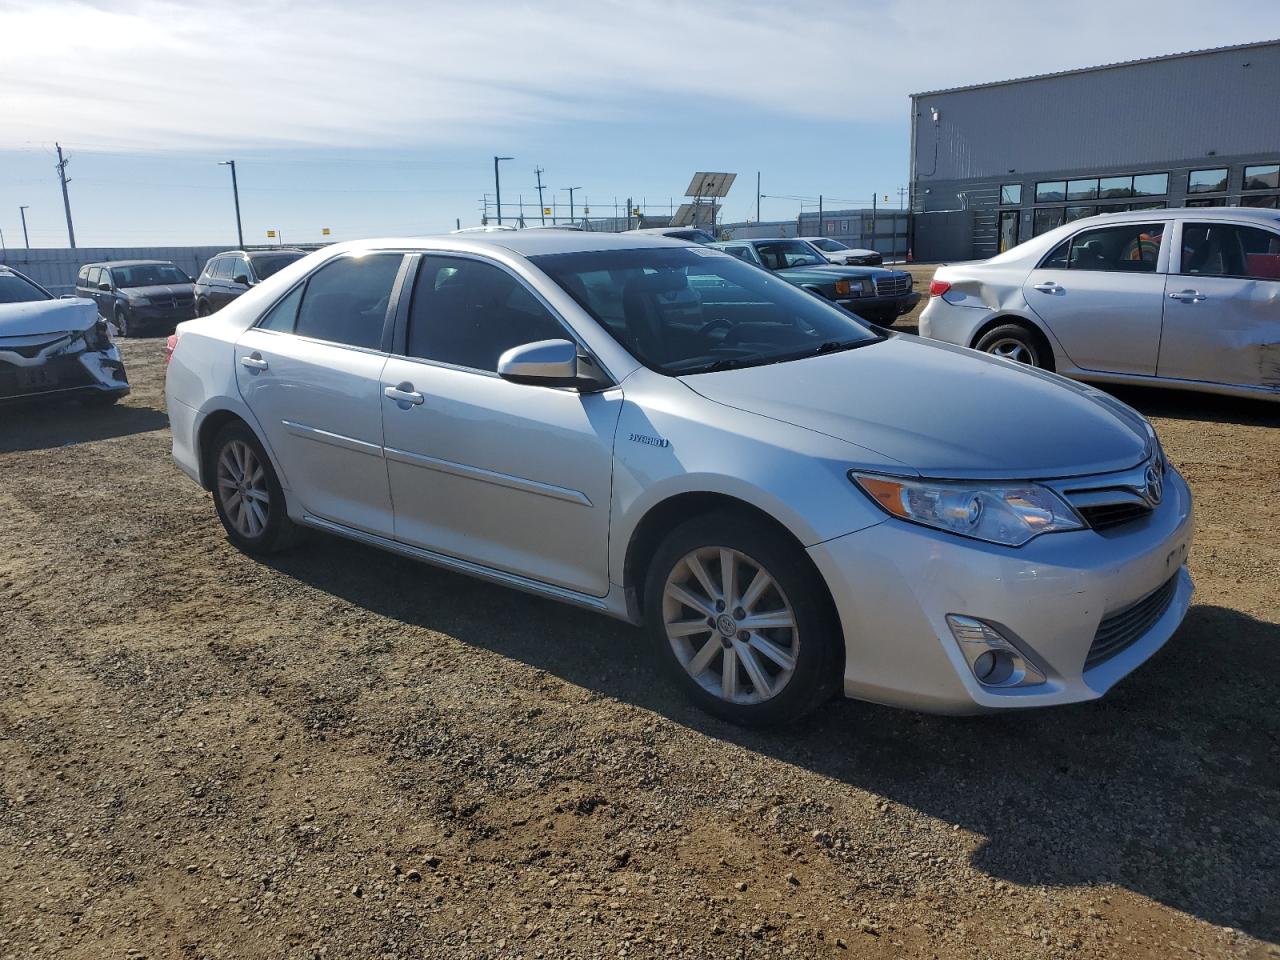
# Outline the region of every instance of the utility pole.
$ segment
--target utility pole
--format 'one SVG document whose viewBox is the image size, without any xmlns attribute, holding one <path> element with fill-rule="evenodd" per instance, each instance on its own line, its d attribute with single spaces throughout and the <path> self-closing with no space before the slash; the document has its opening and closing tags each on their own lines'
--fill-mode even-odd
<svg viewBox="0 0 1280 960">
<path fill-rule="evenodd" d="M 758 170 L 757 175 L 756 206 L 756 212 L 757 216 L 756 220 L 757 224 L 761 222 L 761 175 Z"/>
<path fill-rule="evenodd" d="M 909 192 L 906 186 L 900 186 L 897 190 L 900 201 L 900 211 L 905 209 L 905 195 Z"/>
<path fill-rule="evenodd" d="M 562 188 L 568 191 L 570 199 L 570 222 L 572 225 L 575 221 L 574 192 L 579 189 L 582 189 L 581 186 L 574 186 L 576 187 Z"/>
<path fill-rule="evenodd" d="M 238 241 L 240 249 L 244 249 L 244 242 L 240 207 L 238 195 L 238 186 L 236 170 L 236 161 L 232 160 L 226 161 L 219 161 L 217 165 L 228 165 L 230 168 L 233 187 L 233 194 L 236 216 Z"/>
<path fill-rule="evenodd" d="M 69 238 L 69 244 L 72 249 L 76 248 L 75 238 L 67 186 L 70 181 L 66 176 L 66 168 L 70 158 L 64 158 L 61 146 L 56 143 L 58 158 L 57 168 L 60 180 Z"/>
<path fill-rule="evenodd" d="M 511 157 L 506 157 L 494 156 L 495 197 L 497 216 L 497 224 L 502 225 L 503 221 L 501 201 L 499 166 L 500 161 L 514 159 Z"/>
<path fill-rule="evenodd" d="M 31 249 L 30 248 L 27 226 L 25 215 L 25 210 L 29 208 L 26 204 L 19 207 L 22 224 L 24 237 L 24 243 L 27 250 Z"/>
<path fill-rule="evenodd" d="M 539 206 L 541 222 L 545 226 L 546 220 L 545 208 L 543 198 L 543 192 L 544 186 L 542 182 L 541 175 L 545 170 L 540 167 L 535 167 L 535 174 L 537 178 L 537 187 L 539 199 Z"/>
<path fill-rule="evenodd" d="M 825 235 L 824 226 L 824 212 L 823 195 L 820 193 L 818 200 L 818 236 L 820 237 Z"/>
</svg>

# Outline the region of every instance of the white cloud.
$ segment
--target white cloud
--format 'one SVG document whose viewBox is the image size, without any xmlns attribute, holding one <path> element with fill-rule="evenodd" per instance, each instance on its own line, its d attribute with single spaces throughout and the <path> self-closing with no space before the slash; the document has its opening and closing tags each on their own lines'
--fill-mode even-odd
<svg viewBox="0 0 1280 960">
<path fill-rule="evenodd" d="M 412 146 L 482 139 L 498 127 L 616 117 L 619 110 L 671 109 L 673 101 L 705 106 L 709 97 L 768 111 L 845 120 L 905 118 L 908 92 L 1280 35 L 1276 4 L 1264 0 L 1217 3 L 1211 23 L 1198 22 L 1204 0 L 1176 0 L 1131 14 L 1111 3 L 1078 1 L 1052 15 L 1041 3 L 947 0 L 809 0 L 803 3 L 732 0 L 561 0 L 539 3 L 510 0 L 393 0 L 227 3 L 145 0 L 93 4 L 71 0 L 0 2 L 0 149 L 69 138 L 82 146 L 130 150 L 262 146 Z"/>
</svg>

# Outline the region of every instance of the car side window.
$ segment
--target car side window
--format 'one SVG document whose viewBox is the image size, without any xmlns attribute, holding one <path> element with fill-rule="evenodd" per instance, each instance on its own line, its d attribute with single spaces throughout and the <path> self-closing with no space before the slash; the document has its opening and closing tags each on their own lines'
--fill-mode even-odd
<svg viewBox="0 0 1280 960">
<path fill-rule="evenodd" d="M 727 253 L 739 259 L 749 263 L 753 262 L 749 249 L 744 246 L 732 246 L 724 248 Z"/>
<path fill-rule="evenodd" d="M 1181 274 L 1188 275 L 1230 277 L 1270 280 L 1280 280 L 1280 236 L 1263 229 L 1228 224 L 1208 223 L 1186 223 L 1183 228 L 1182 243 Z"/>
<path fill-rule="evenodd" d="M 80 286 L 86 286 L 88 281 L 89 267 L 82 267 L 78 274 L 77 283 Z"/>
<path fill-rule="evenodd" d="M 99 284 L 107 284 L 114 287 L 110 270 L 106 268 L 102 268 L 99 273 Z"/>
<path fill-rule="evenodd" d="M 288 294 L 274 305 L 257 325 L 261 328 L 281 332 L 292 332 L 295 326 L 299 305 L 302 300 L 305 284 L 299 284 Z"/>
<path fill-rule="evenodd" d="M 235 257 L 230 260 L 229 270 L 231 279 L 234 281 L 241 277 L 252 278 L 247 262 L 243 257 Z"/>
<path fill-rule="evenodd" d="M 408 321 L 406 355 L 496 373 L 499 356 L 512 347 L 547 339 L 570 339 L 564 327 L 521 281 L 500 267 L 483 261 L 443 256 L 424 256 L 415 282 Z"/>
<path fill-rule="evenodd" d="M 1137 273 L 1152 273 L 1156 271 L 1165 223 L 1140 223 L 1103 227 L 1082 231 L 1056 247 L 1042 264 L 1042 268 Z"/>
<path fill-rule="evenodd" d="M 293 329 L 299 335 L 351 346 L 375 349 L 381 348 L 389 304 L 403 255 L 396 253 L 345 257 L 329 262 L 308 279 Z"/>
</svg>

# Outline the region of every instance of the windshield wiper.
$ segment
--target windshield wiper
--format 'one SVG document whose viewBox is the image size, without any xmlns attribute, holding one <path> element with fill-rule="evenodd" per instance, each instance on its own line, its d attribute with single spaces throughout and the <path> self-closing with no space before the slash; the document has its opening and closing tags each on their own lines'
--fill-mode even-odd
<svg viewBox="0 0 1280 960">
<path fill-rule="evenodd" d="M 823 342 L 811 351 L 811 355 L 818 355 L 836 352 L 857 347 L 868 341 L 861 340 L 843 341 L 832 340 Z"/>
</svg>

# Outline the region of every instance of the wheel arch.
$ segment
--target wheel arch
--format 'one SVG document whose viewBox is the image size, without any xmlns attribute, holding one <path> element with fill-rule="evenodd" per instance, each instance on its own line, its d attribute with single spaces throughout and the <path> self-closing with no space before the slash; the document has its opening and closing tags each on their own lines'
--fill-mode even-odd
<svg viewBox="0 0 1280 960">
<path fill-rule="evenodd" d="M 1055 372 L 1058 365 L 1058 359 L 1053 340 L 1039 322 L 1021 314 L 1005 312 L 991 317 L 976 328 L 966 346 L 975 349 L 977 344 L 985 334 L 999 326 L 1012 324 L 1024 328 L 1034 337 L 1044 349 L 1048 364 L 1047 369 L 1051 372 Z"/>
<path fill-rule="evenodd" d="M 227 424 L 235 422 L 244 425 L 257 439 L 265 451 L 286 495 L 288 491 L 285 475 L 272 449 L 255 425 L 235 410 L 225 407 L 220 407 L 209 411 L 202 418 L 197 428 L 196 437 L 196 449 L 198 453 L 199 471 L 199 480 L 202 487 L 209 491 L 212 487 L 212 451 L 213 440 Z"/>
</svg>

